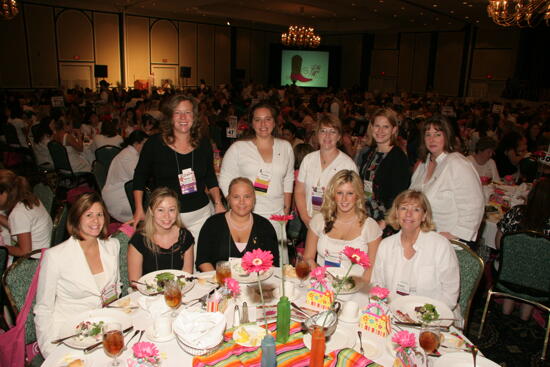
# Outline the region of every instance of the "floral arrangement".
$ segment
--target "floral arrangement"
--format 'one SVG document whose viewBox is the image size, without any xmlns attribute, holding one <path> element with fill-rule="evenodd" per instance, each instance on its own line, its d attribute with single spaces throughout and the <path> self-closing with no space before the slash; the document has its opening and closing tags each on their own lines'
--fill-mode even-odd
<svg viewBox="0 0 550 367">
<path fill-rule="evenodd" d="M 249 274 L 256 272 L 257 275 L 258 283 L 263 312 L 264 312 L 265 326 L 266 330 L 268 330 L 267 319 L 265 312 L 265 305 L 261 283 L 260 277 L 260 273 L 268 270 L 272 267 L 273 263 L 273 256 L 270 251 L 266 251 L 259 249 L 255 249 L 245 253 L 241 260 L 241 267 Z"/>
<path fill-rule="evenodd" d="M 399 347 L 398 346 L 398 350 L 404 350 L 408 348 L 415 348 L 416 346 L 416 338 L 415 334 L 404 330 L 395 334 L 392 338 L 392 342 L 396 343 Z"/>
<path fill-rule="evenodd" d="M 417 365 L 415 353 L 414 349 L 416 346 L 416 337 L 413 333 L 406 331 L 400 331 L 392 337 L 392 342 L 397 344 L 398 346 L 396 350 L 396 358 L 394 362 L 393 366 L 406 367 L 412 367 Z"/>
<path fill-rule="evenodd" d="M 233 278 L 229 277 L 230 278 L 225 278 L 224 283 L 224 293 L 227 295 L 235 297 L 239 296 L 239 295 L 241 291 L 239 282 Z"/>
<path fill-rule="evenodd" d="M 369 292 L 372 299 L 379 302 L 387 302 L 387 298 L 389 294 L 389 289 L 377 286 L 376 286 L 372 288 L 371 288 L 370 292 Z"/>
<path fill-rule="evenodd" d="M 276 215 L 274 214 L 270 216 L 270 220 L 279 222 L 279 223 L 281 227 L 281 234 L 285 231 L 284 230 L 284 225 L 285 225 L 287 221 L 294 219 L 294 215 Z M 282 295 L 284 298 L 285 294 L 285 289 L 284 285 L 285 281 L 285 274 L 283 270 L 283 257 L 281 252 L 280 255 L 280 268 L 282 272 L 281 283 L 282 281 Z M 281 235 L 280 243 L 280 252 L 284 247 L 284 240 Z"/>
<path fill-rule="evenodd" d="M 134 355 L 134 359 L 130 358 L 128 360 L 128 367 L 148 366 L 155 367 L 160 365 L 161 361 L 158 349 L 155 344 L 148 342 L 139 342 L 133 345 L 132 350 Z"/>
</svg>

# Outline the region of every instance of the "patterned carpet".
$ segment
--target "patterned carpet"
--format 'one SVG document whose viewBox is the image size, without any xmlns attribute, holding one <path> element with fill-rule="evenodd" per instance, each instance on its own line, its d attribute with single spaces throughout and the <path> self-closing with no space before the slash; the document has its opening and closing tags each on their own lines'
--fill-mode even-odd
<svg viewBox="0 0 550 367">
<path fill-rule="evenodd" d="M 545 363 L 540 360 L 543 346 L 545 330 L 533 320 L 525 322 L 520 319 L 517 308 L 513 315 L 507 316 L 502 314 L 500 305 L 492 301 L 491 302 L 483 333 L 480 339 L 477 338 L 482 315 L 485 297 L 478 294 L 474 300 L 471 317 L 470 329 L 466 336 L 477 345 L 486 357 L 505 367 L 550 367 L 550 351 L 547 351 Z M 547 313 L 542 315 L 547 318 Z"/>
</svg>

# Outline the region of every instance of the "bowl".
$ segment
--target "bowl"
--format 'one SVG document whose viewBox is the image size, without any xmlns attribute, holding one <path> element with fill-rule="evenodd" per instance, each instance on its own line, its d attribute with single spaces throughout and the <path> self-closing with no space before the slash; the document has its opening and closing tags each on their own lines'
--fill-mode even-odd
<svg viewBox="0 0 550 367">
<path fill-rule="evenodd" d="M 336 312 L 332 310 L 328 310 L 317 314 L 310 317 L 304 321 L 304 325 L 310 334 L 312 334 L 315 326 L 324 327 L 325 335 L 327 337 L 331 336 L 335 331 L 337 326 L 338 320 L 338 316 Z"/>
</svg>

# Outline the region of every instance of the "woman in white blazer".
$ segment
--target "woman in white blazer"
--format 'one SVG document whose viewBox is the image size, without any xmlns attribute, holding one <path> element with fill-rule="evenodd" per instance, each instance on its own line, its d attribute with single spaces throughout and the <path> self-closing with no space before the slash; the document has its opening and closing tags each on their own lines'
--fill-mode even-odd
<svg viewBox="0 0 550 367">
<path fill-rule="evenodd" d="M 116 299 L 119 294 L 119 251 L 120 245 L 117 239 L 108 238 L 107 228 L 110 218 L 98 193 L 87 193 L 80 197 L 71 208 L 68 217 L 67 228 L 71 236 L 69 239 L 45 252 L 41 268 L 34 312 L 38 343 L 43 356 L 47 357 L 55 346 L 50 341 L 59 337 L 60 328 L 63 323 L 83 312 L 100 308 Z"/>
</svg>

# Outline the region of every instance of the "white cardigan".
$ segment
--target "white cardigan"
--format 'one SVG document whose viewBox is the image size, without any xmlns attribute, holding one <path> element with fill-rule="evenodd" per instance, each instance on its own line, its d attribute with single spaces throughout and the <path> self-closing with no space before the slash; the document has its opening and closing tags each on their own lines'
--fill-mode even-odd
<svg viewBox="0 0 550 367">
<path fill-rule="evenodd" d="M 429 181 L 424 183 L 429 158 L 418 166 L 412 177 L 410 188 L 422 191 L 427 197 L 430 203 L 437 232 L 448 232 L 463 240 L 472 241 L 476 240 L 478 230 L 484 215 L 485 201 L 480 179 L 473 165 L 462 154 L 454 152 L 449 154 L 443 153 L 436 158 L 437 165 Z"/>
<path fill-rule="evenodd" d="M 64 242 L 46 251 L 42 262 L 34 310 L 36 331 L 38 343 L 43 356 L 47 357 L 55 346 L 50 341 L 57 338 L 62 324 L 72 318 L 83 312 L 94 309 L 101 308 L 102 303 L 98 286 L 90 270 L 86 259 L 77 239 L 72 237 Z M 102 264 L 109 284 L 116 284 L 118 292 L 119 276 L 119 251 L 120 245 L 118 239 L 110 238 L 106 240 L 99 240 L 99 250 Z"/>
</svg>

